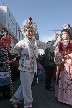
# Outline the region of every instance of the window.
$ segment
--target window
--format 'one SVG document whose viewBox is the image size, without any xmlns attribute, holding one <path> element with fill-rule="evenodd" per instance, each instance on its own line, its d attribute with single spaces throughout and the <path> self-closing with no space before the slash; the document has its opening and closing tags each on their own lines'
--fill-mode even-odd
<svg viewBox="0 0 72 108">
<path fill-rule="evenodd" d="M 10 18 L 10 14 L 9 12 L 9 16 Z"/>
</svg>

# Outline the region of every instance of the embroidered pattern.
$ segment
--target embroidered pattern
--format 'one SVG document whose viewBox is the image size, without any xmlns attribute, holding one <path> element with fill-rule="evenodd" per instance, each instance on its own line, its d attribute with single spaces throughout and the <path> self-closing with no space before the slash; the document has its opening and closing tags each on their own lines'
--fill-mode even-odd
<svg viewBox="0 0 72 108">
<path fill-rule="evenodd" d="M 23 70 L 28 70 L 33 71 L 34 67 L 34 61 L 36 61 L 36 52 L 35 39 L 27 39 L 26 37 L 25 42 L 22 46 L 21 57 L 21 58 L 19 62 L 20 65 L 18 66 Z"/>
</svg>

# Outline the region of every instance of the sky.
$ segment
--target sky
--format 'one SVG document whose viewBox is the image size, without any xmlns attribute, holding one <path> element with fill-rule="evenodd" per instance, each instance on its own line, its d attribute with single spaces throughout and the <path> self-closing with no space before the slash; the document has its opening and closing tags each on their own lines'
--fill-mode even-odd
<svg viewBox="0 0 72 108">
<path fill-rule="evenodd" d="M 15 18 L 21 27 L 23 26 L 23 21 L 29 18 L 30 17 L 32 17 L 34 21 L 34 23 L 35 21 L 38 27 L 39 35 L 40 40 L 47 42 L 49 39 L 49 41 L 53 39 L 54 37 L 54 31 L 49 31 L 52 30 L 59 30 L 57 29 L 61 30 L 64 23 L 65 24 L 70 24 L 72 27 L 72 0 L 4 0 L 2 1 L 0 0 L 0 5 L 2 6 L 4 2 L 4 5 L 9 7 L 9 8 L 13 14 Z"/>
</svg>

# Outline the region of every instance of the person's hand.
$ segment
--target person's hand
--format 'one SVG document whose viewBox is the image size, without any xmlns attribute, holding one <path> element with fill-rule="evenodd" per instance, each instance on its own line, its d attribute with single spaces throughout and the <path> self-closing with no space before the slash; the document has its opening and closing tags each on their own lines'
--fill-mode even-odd
<svg viewBox="0 0 72 108">
<path fill-rule="evenodd" d="M 59 36 L 61 35 L 55 32 L 55 37 L 57 40 L 58 36 Z"/>
<path fill-rule="evenodd" d="M 64 63 L 64 59 L 62 57 L 62 63 Z"/>
</svg>

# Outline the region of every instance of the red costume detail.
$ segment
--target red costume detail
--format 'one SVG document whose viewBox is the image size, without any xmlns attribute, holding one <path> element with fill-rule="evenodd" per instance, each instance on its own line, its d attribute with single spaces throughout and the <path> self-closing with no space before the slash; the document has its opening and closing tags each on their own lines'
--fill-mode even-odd
<svg viewBox="0 0 72 108">
<path fill-rule="evenodd" d="M 11 43 L 11 39 L 7 37 L 4 37 L 0 39 L 0 49 L 6 46 L 5 44 L 7 44 L 9 47 Z"/>
<path fill-rule="evenodd" d="M 59 42 L 61 43 L 58 43 L 59 52 L 62 52 L 60 53 L 64 52 L 64 49 L 63 42 Z M 72 52 L 72 42 L 71 40 L 66 50 L 67 51 Z"/>
<path fill-rule="evenodd" d="M 30 16 L 29 21 L 30 26 L 32 23 L 32 18 Z"/>
<path fill-rule="evenodd" d="M 30 17 L 29 19 L 31 23 L 32 19 L 32 18 Z"/>
<path fill-rule="evenodd" d="M 21 104 L 17 103 L 17 108 L 21 108 Z"/>
<path fill-rule="evenodd" d="M 0 43 L 3 44 L 5 43 L 9 45 L 11 44 L 11 39 L 7 37 L 3 37 L 5 38 L 1 38 Z"/>
</svg>

